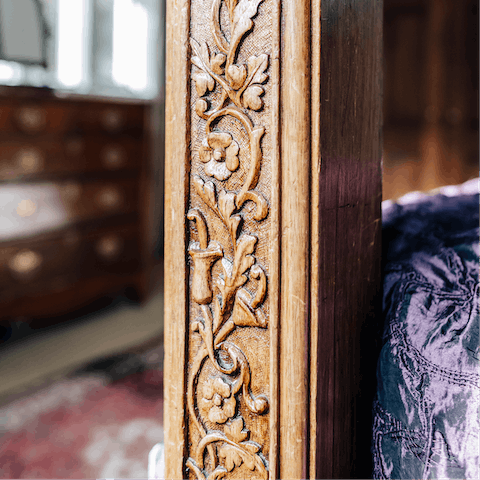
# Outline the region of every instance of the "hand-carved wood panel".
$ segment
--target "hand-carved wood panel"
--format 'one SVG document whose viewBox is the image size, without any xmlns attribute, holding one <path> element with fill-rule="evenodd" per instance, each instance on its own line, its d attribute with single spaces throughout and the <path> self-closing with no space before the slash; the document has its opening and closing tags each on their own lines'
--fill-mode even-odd
<svg viewBox="0 0 480 480">
<path fill-rule="evenodd" d="M 269 206 L 271 182 L 270 164 L 269 65 L 271 47 L 266 26 L 271 16 L 271 0 L 212 0 L 208 8 L 202 0 L 191 2 L 191 125 L 190 208 L 187 214 L 190 224 L 189 254 L 190 258 L 189 353 L 189 368 L 187 376 L 187 419 L 190 447 L 186 464 L 192 478 L 204 479 L 227 478 L 268 478 L 269 430 L 269 317 L 268 294 L 270 257 L 269 252 Z M 259 33 L 256 27 L 259 21 L 261 25 Z"/>
<path fill-rule="evenodd" d="M 359 394 L 359 378 L 374 378 L 374 369 L 360 373 L 360 366 L 368 363 L 360 346 L 363 326 L 376 310 L 379 287 L 379 227 L 381 182 L 379 69 L 381 1 L 371 0 L 167 0 L 167 20 L 165 256 L 165 410 L 166 478 L 215 479 L 263 479 L 336 478 L 369 477 L 359 466 L 367 455 L 356 439 L 368 446 L 368 388 Z"/>
</svg>

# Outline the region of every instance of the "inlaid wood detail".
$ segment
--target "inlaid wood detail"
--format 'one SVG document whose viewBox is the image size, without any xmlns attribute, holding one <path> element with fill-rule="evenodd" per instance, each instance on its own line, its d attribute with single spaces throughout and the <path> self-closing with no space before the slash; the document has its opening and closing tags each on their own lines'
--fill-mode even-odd
<svg viewBox="0 0 480 480">
<path fill-rule="evenodd" d="M 188 377 L 187 406 L 192 444 L 186 464 L 191 474 L 198 479 L 229 478 L 229 472 L 255 478 L 268 478 L 268 460 L 265 455 L 265 436 L 258 432 L 257 416 L 268 416 L 269 402 L 266 388 L 268 384 L 254 385 L 255 372 L 261 359 L 258 355 L 252 358 L 242 344 L 249 338 L 255 340 L 256 330 L 268 328 L 268 314 L 264 307 L 268 281 L 265 267 L 257 256 L 258 238 L 252 231 L 252 225 L 263 222 L 269 214 L 268 201 L 264 194 L 256 189 L 261 173 L 263 160 L 262 141 L 267 127 L 254 121 L 249 112 L 260 112 L 264 106 L 265 85 L 268 80 L 269 55 L 262 52 L 252 53 L 247 57 L 240 53 L 246 36 L 254 35 L 254 19 L 263 0 L 213 0 L 211 5 L 210 32 L 204 32 L 204 38 L 190 37 L 194 108 L 194 114 L 201 119 L 196 132 L 198 147 L 192 156 L 191 207 L 187 215 L 192 225 L 188 252 L 191 259 L 191 364 Z"/>
</svg>

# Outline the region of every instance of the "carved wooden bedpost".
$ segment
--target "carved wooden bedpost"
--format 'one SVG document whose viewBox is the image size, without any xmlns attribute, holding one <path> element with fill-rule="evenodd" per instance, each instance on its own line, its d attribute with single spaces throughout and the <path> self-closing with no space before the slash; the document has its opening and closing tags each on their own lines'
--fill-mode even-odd
<svg viewBox="0 0 480 480">
<path fill-rule="evenodd" d="M 370 403 L 375 372 L 372 334 L 376 331 L 380 281 L 381 126 L 381 1 L 371 0 L 167 0 L 167 45 L 165 311 L 165 421 L 166 479 L 270 478 L 277 479 L 368 477 Z"/>
</svg>

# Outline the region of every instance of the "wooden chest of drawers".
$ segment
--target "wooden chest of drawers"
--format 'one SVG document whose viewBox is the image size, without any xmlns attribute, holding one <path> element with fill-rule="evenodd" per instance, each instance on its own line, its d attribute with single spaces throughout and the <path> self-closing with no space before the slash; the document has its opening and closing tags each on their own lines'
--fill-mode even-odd
<svg viewBox="0 0 480 480">
<path fill-rule="evenodd" d="M 148 128 L 149 106 L 147 102 L 119 101 L 81 97 L 58 98 L 52 95 L 39 95 L 34 90 L 22 95 L 15 89 L 7 89 L 0 97 L 0 320 L 4 322 L 16 317 L 43 317 L 66 313 L 106 294 L 113 294 L 129 286 L 135 287 L 141 299 L 147 294 L 149 249 L 147 232 L 149 191 L 148 184 Z"/>
</svg>

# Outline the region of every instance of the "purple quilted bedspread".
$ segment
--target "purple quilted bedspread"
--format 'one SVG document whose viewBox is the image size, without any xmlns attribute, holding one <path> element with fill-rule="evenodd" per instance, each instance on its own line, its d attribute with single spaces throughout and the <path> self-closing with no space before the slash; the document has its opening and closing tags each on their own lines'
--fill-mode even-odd
<svg viewBox="0 0 480 480">
<path fill-rule="evenodd" d="M 440 193 L 428 195 L 416 194 L 405 197 L 397 203 L 383 202 L 384 302 L 385 330 L 377 372 L 378 387 L 374 410 L 373 442 L 374 478 L 410 479 L 431 478 L 479 479 L 480 357 L 479 336 L 479 207 L 478 180 L 458 188 L 450 187 Z"/>
</svg>

